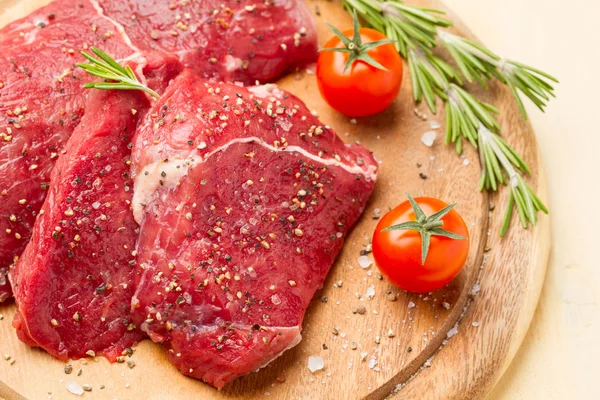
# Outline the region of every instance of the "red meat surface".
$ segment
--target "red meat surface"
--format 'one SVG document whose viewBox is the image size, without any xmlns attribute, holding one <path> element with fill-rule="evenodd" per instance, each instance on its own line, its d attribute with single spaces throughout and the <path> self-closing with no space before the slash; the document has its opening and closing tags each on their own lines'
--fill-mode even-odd
<svg viewBox="0 0 600 400">
<path fill-rule="evenodd" d="M 312 17 L 303 0 L 277 0 L 267 1 L 245 0 L 199 0 L 189 1 L 145 0 L 98 0 L 99 4 L 107 16 L 121 24 L 134 45 L 142 51 L 157 50 L 178 54 L 186 67 L 190 67 L 207 77 L 213 77 L 226 81 L 240 81 L 246 84 L 253 84 L 257 80 L 261 82 L 271 81 L 290 68 L 316 59 L 317 49 L 316 31 Z"/>
<path fill-rule="evenodd" d="M 2 205 L 0 209 L 0 302 L 12 296 L 6 273 L 23 251 L 29 239 L 34 222 L 46 195 L 52 167 L 61 155 L 63 148 L 84 113 L 84 100 L 81 87 L 86 75 L 76 69 L 75 64 L 83 60 L 78 51 L 95 44 L 117 57 L 124 57 L 132 52 L 119 35 L 114 34 L 114 25 L 99 15 L 88 0 L 64 0 L 40 9 L 23 19 L 12 23 L 0 30 L 0 201 Z"/>
<path fill-rule="evenodd" d="M 129 174 L 129 147 L 138 120 L 131 110 L 143 110 L 149 106 L 143 93 L 97 92 L 90 95 L 88 110 L 67 145 L 53 172 L 48 195 L 34 228 L 31 240 L 17 265 L 10 273 L 18 309 L 14 324 L 20 339 L 31 345 L 40 346 L 54 356 L 61 359 L 85 357 L 88 350 L 105 355 L 112 360 L 139 338 L 127 310 L 134 290 L 132 280 L 135 244 L 138 227 L 129 211 L 133 187 Z"/>
<path fill-rule="evenodd" d="M 299 0 L 279 0 L 267 6 L 263 3 L 256 4 L 246 1 L 234 2 L 143 0 L 130 1 L 114 0 L 62 0 L 53 2 L 22 19 L 9 24 L 0 30 L 0 198 L 0 303 L 12 295 L 6 275 L 26 246 L 36 217 L 46 195 L 51 170 L 85 111 L 82 84 L 90 79 L 74 65 L 84 60 L 78 53 L 94 45 L 116 58 L 126 58 L 136 52 L 156 49 L 174 53 L 195 70 L 214 77 L 249 82 L 275 79 L 286 69 L 316 57 L 316 35 L 313 22 L 303 2 Z"/>
<path fill-rule="evenodd" d="M 297 98 L 271 85 L 250 88 L 204 80 L 188 70 L 176 78 L 147 115 L 136 133 L 132 155 L 134 183 L 133 214 L 141 225 L 138 246 L 138 285 L 132 304 L 135 321 L 152 340 L 165 344 L 170 360 L 183 374 L 198 378 L 218 388 L 240 376 L 264 366 L 284 351 L 300 342 L 303 316 L 316 290 L 321 286 L 349 231 L 362 212 L 375 184 L 377 164 L 366 148 L 356 145 L 345 145 L 330 128 L 322 125 Z"/>
<path fill-rule="evenodd" d="M 133 185 L 130 175 L 131 142 L 139 119 L 150 106 L 150 102 L 142 92 L 102 91 L 89 91 L 85 107 L 87 111 L 68 142 L 52 173 L 48 195 L 35 224 L 31 240 L 19 261 L 9 274 L 18 308 L 13 324 L 20 339 L 33 346 L 38 346 L 60 359 L 85 357 L 90 354 L 101 354 L 113 361 L 128 347 L 142 337 L 132 322 L 129 310 L 134 287 L 135 249 L 138 227 L 131 213 Z M 162 92 L 170 79 L 179 72 L 180 63 L 175 58 L 152 55 L 147 58 L 141 58 L 136 70 L 142 73 L 149 86 Z"/>
</svg>

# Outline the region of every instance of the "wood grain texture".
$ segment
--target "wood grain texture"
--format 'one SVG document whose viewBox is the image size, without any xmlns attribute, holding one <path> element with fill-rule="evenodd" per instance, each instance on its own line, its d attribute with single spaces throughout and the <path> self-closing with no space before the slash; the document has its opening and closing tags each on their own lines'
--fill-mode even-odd
<svg viewBox="0 0 600 400">
<path fill-rule="evenodd" d="M 240 379 L 219 392 L 202 383 L 182 376 L 168 362 L 162 348 L 145 340 L 139 345 L 133 358 L 137 365 L 132 370 L 123 364 L 110 365 L 105 359 L 73 361 L 74 373 L 66 376 L 63 363 L 36 349 L 31 349 L 19 342 L 10 324 L 15 305 L 0 305 L 0 354 L 9 354 L 17 360 L 14 366 L 0 359 L 0 397 L 34 399 L 51 397 L 62 399 L 71 396 L 64 387 L 69 380 L 91 384 L 94 389 L 84 397 L 98 399 L 176 399 L 185 397 L 219 399 L 255 398 L 324 399 L 382 398 L 420 371 L 396 396 L 404 398 L 480 398 L 492 388 L 514 355 L 529 325 L 541 287 L 549 248 L 548 217 L 542 217 L 536 229 L 522 230 L 515 225 L 503 241 L 497 238 L 506 192 L 491 197 L 478 191 L 479 166 L 477 154 L 469 147 L 460 159 L 451 148 L 444 146 L 440 128 L 437 142 L 430 149 L 420 142 L 421 135 L 430 128 L 430 120 L 445 121 L 442 112 L 423 121 L 415 116 L 407 73 L 402 94 L 390 109 L 375 117 L 352 121 L 332 111 L 323 101 L 318 93 L 314 76 L 309 70 L 291 74 L 280 82 L 281 86 L 297 95 L 347 142 L 358 141 L 370 148 L 382 163 L 376 190 L 364 215 L 350 235 L 322 290 L 317 292 L 304 321 L 303 341 L 264 369 Z M 384 212 L 404 200 L 407 190 L 414 195 L 424 194 L 455 202 L 470 229 L 472 244 L 467 265 L 458 278 L 447 287 L 430 295 L 414 295 L 399 291 L 378 278 L 376 267 L 361 269 L 357 262 L 360 250 L 368 243 L 377 221 L 370 217 L 376 207 Z M 493 84 L 489 92 L 473 89 L 502 110 L 500 121 L 506 138 L 529 162 L 533 172 L 530 183 L 545 200 L 545 187 L 533 131 L 521 118 L 509 92 Z M 339 2 L 308 1 L 316 16 L 321 43 L 330 36 L 325 20 L 343 28 L 352 25 L 349 16 L 342 11 Z M 48 0 L 0 0 L 0 25 L 24 15 Z M 325 370 L 313 374 L 306 368 L 309 355 L 321 355 L 325 361 Z M 440 346 L 463 312 L 467 303 L 471 303 L 458 327 L 459 332 L 440 350 Z M 436 1 L 414 0 L 411 4 L 444 7 Z M 373 300 L 365 299 L 365 292 L 371 285 L 376 289 Z M 387 299 L 386 290 L 391 290 L 399 296 L 394 303 Z M 360 304 L 368 311 L 363 315 L 351 313 Z M 471 293 L 477 280 L 482 290 L 473 297 Z M 490 201 L 498 205 L 497 211 L 489 212 Z M 442 307 L 442 301 L 451 304 L 449 311 Z M 458 31 L 468 32 L 459 22 Z M 378 363 L 369 369 L 371 358 Z M 332 285 L 341 280 L 341 289 Z M 340 332 L 337 336 L 331 332 L 334 327 Z M 428 113 L 422 104 L 418 110 Z M 387 337 L 391 328 L 394 337 Z M 368 353 L 362 361 L 361 352 Z M 75 374 L 81 368 L 82 376 Z"/>
</svg>

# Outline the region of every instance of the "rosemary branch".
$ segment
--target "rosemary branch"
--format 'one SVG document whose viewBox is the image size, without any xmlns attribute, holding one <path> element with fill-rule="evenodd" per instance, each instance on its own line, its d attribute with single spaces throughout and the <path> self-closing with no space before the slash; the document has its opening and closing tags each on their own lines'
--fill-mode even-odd
<svg viewBox="0 0 600 400">
<path fill-rule="evenodd" d="M 463 88 L 463 77 L 469 82 L 476 81 L 487 88 L 487 80 L 494 78 L 509 86 L 524 117 L 528 118 L 518 91 L 532 100 L 542 111 L 550 98 L 554 96 L 552 84 L 558 82 L 553 76 L 523 64 L 501 58 L 483 46 L 465 38 L 440 30 L 453 24 L 445 18 L 440 10 L 407 6 L 402 0 L 343 0 L 345 8 L 352 12 L 356 11 L 369 26 L 382 32 L 395 42 L 398 50 L 408 63 L 413 89 L 413 97 L 417 102 L 424 101 L 433 113 L 437 112 L 436 99 L 440 98 L 444 102 L 446 117 L 446 144 L 454 143 L 457 153 L 462 153 L 464 139 L 479 150 L 482 171 L 479 190 L 497 191 L 499 183 L 509 185 L 511 194 L 500 232 L 501 237 L 507 233 L 515 207 L 523 227 L 536 224 L 538 211 L 548 213 L 547 209 L 521 176 L 531 171 L 522 158 L 499 136 L 500 126 L 495 117 L 499 112 L 494 106 L 477 99 Z M 459 69 L 446 62 L 432 51 L 437 45 L 438 36 Z"/>
<path fill-rule="evenodd" d="M 527 119 L 527 114 L 518 91 L 525 95 L 542 111 L 551 97 L 555 97 L 553 83 L 559 83 L 556 78 L 540 70 L 518 62 L 502 58 L 483 46 L 471 40 L 443 31 L 437 32 L 442 43 L 449 52 L 461 71 L 464 77 L 470 82 L 477 80 L 482 86 L 487 87 L 484 78 L 494 77 L 503 83 L 509 86 L 517 102 L 522 115 Z"/>
<path fill-rule="evenodd" d="M 140 90 L 145 92 L 156 98 L 160 97 L 157 93 L 139 81 L 134 72 L 130 66 L 122 66 L 110 56 L 99 49 L 95 47 L 90 47 L 91 51 L 99 58 L 97 58 L 83 51 L 81 53 L 91 64 L 79 63 L 76 65 L 83 69 L 89 74 L 104 79 L 104 81 L 98 82 L 92 82 L 84 84 L 84 88 L 91 88 L 103 90 Z"/>
</svg>

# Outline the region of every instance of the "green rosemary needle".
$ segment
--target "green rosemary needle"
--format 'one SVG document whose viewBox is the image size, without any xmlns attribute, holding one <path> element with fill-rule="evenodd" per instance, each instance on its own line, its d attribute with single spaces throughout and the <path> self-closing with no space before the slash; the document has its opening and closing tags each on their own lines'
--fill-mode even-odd
<svg viewBox="0 0 600 400">
<path fill-rule="evenodd" d="M 352 12 L 357 12 L 367 25 L 382 32 L 395 42 L 398 51 L 407 60 L 412 83 L 414 101 L 424 101 L 433 113 L 437 112 L 436 99 L 444 101 L 446 118 L 446 143 L 455 145 L 457 153 L 462 153 L 464 139 L 478 149 L 482 169 L 480 189 L 495 191 L 501 183 L 509 186 L 511 194 L 500 232 L 501 237 L 506 234 L 515 207 L 523 227 L 536 224 L 538 210 L 548 214 L 547 209 L 521 176 L 530 172 L 526 162 L 499 136 L 500 126 L 495 117 L 499 111 L 492 105 L 479 100 L 463 88 L 463 77 L 467 82 L 477 81 L 485 88 L 489 79 L 495 78 L 509 86 L 524 117 L 527 118 L 519 91 L 532 100 L 542 111 L 550 98 L 554 96 L 552 84 L 558 82 L 554 77 L 539 70 L 514 61 L 503 59 L 483 46 L 472 41 L 441 30 L 453 24 L 444 18 L 441 10 L 408 6 L 401 0 L 343 0 L 345 8 Z M 438 36 L 459 69 L 434 54 L 433 50 L 437 45 Z"/>
<path fill-rule="evenodd" d="M 471 40 L 440 30 L 439 35 L 442 44 L 446 47 L 468 82 L 475 80 L 485 87 L 485 80 L 494 77 L 509 86 L 517 102 L 523 116 L 527 119 L 527 114 L 518 91 L 528 97 L 542 112 L 551 97 L 555 97 L 553 83 L 559 83 L 556 78 L 538 69 L 507 59 L 503 59 L 485 47 Z"/>
<path fill-rule="evenodd" d="M 156 98 L 160 97 L 157 93 L 139 81 L 130 66 L 123 67 L 110 56 L 99 49 L 95 47 L 90 47 L 91 51 L 99 58 L 97 58 L 83 51 L 81 53 L 91 64 L 79 63 L 76 65 L 83 69 L 89 74 L 104 79 L 104 81 L 86 83 L 83 88 L 91 88 L 103 90 L 141 90 Z"/>
</svg>

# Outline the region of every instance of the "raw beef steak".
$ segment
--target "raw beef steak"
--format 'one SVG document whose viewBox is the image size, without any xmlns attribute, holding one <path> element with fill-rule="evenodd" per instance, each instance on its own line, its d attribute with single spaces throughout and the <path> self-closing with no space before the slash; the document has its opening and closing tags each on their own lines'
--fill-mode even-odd
<svg viewBox="0 0 600 400">
<path fill-rule="evenodd" d="M 349 231 L 362 212 L 375 184 L 377 165 L 371 154 L 361 146 L 344 144 L 331 129 L 321 124 L 297 98 L 271 85 L 247 88 L 200 79 L 188 70 L 175 79 L 138 128 L 132 153 L 134 184 L 134 216 L 141 224 L 138 248 L 139 284 L 132 303 L 134 319 L 153 340 L 167 346 L 169 358 L 184 374 L 201 379 L 219 388 L 238 377 L 262 367 L 299 341 L 304 313 L 315 291 L 321 286 Z"/>
<path fill-rule="evenodd" d="M 131 214 L 132 181 L 129 175 L 130 166 L 131 142 L 138 120 L 151 105 L 142 92 L 103 91 L 91 90 L 85 106 L 87 111 L 68 142 L 52 173 L 48 195 L 35 224 L 32 237 L 21 258 L 9 275 L 13 286 L 18 311 L 13 323 L 20 339 L 30 345 L 41 347 L 59 359 L 86 357 L 90 354 L 101 354 L 113 361 L 128 347 L 142 337 L 132 322 L 129 309 L 134 288 L 135 249 L 138 227 Z M 162 91 L 167 83 L 179 70 L 180 63 L 174 56 L 170 59 L 154 56 L 149 59 L 142 58 L 138 71 L 144 71 L 149 86 Z"/>
<path fill-rule="evenodd" d="M 193 1 L 139 0 L 133 1 L 111 0 L 62 0 L 53 2 L 22 19 L 9 24 L 0 30 L 0 194 L 3 207 L 0 211 L 0 303 L 12 294 L 5 274 L 27 245 L 34 221 L 44 199 L 51 169 L 84 112 L 81 86 L 88 77 L 74 65 L 84 60 L 78 53 L 94 45 L 116 58 L 125 58 L 141 50 L 161 49 L 174 53 L 196 70 L 210 76 L 247 82 L 276 79 L 287 68 L 316 58 L 316 35 L 313 22 L 303 2 L 299 0 L 278 0 L 268 5 L 246 1 Z"/>
<path fill-rule="evenodd" d="M 246 84 L 253 84 L 257 80 L 264 82 L 272 81 L 290 68 L 316 59 L 317 49 L 316 31 L 312 17 L 303 0 L 195 0 L 179 1 L 157 0 L 98 0 L 106 15 L 121 24 L 134 45 L 142 51 L 157 50 L 178 54 L 186 67 L 190 67 L 207 77 L 213 77 L 226 81 L 240 81 Z"/>
<path fill-rule="evenodd" d="M 27 243 L 36 217 L 45 197 L 52 168 L 73 130 L 79 122 L 84 110 L 84 100 L 81 87 L 85 74 L 75 69 L 75 63 L 84 60 L 78 52 L 92 45 L 99 46 L 117 57 L 129 55 L 132 51 L 116 32 L 113 24 L 100 16 L 88 0 L 67 0 L 53 3 L 18 21 L 12 23 L 0 30 L 0 150 L 0 224 L 0 302 L 12 295 L 6 277 L 7 270 L 21 254 Z"/>
</svg>

